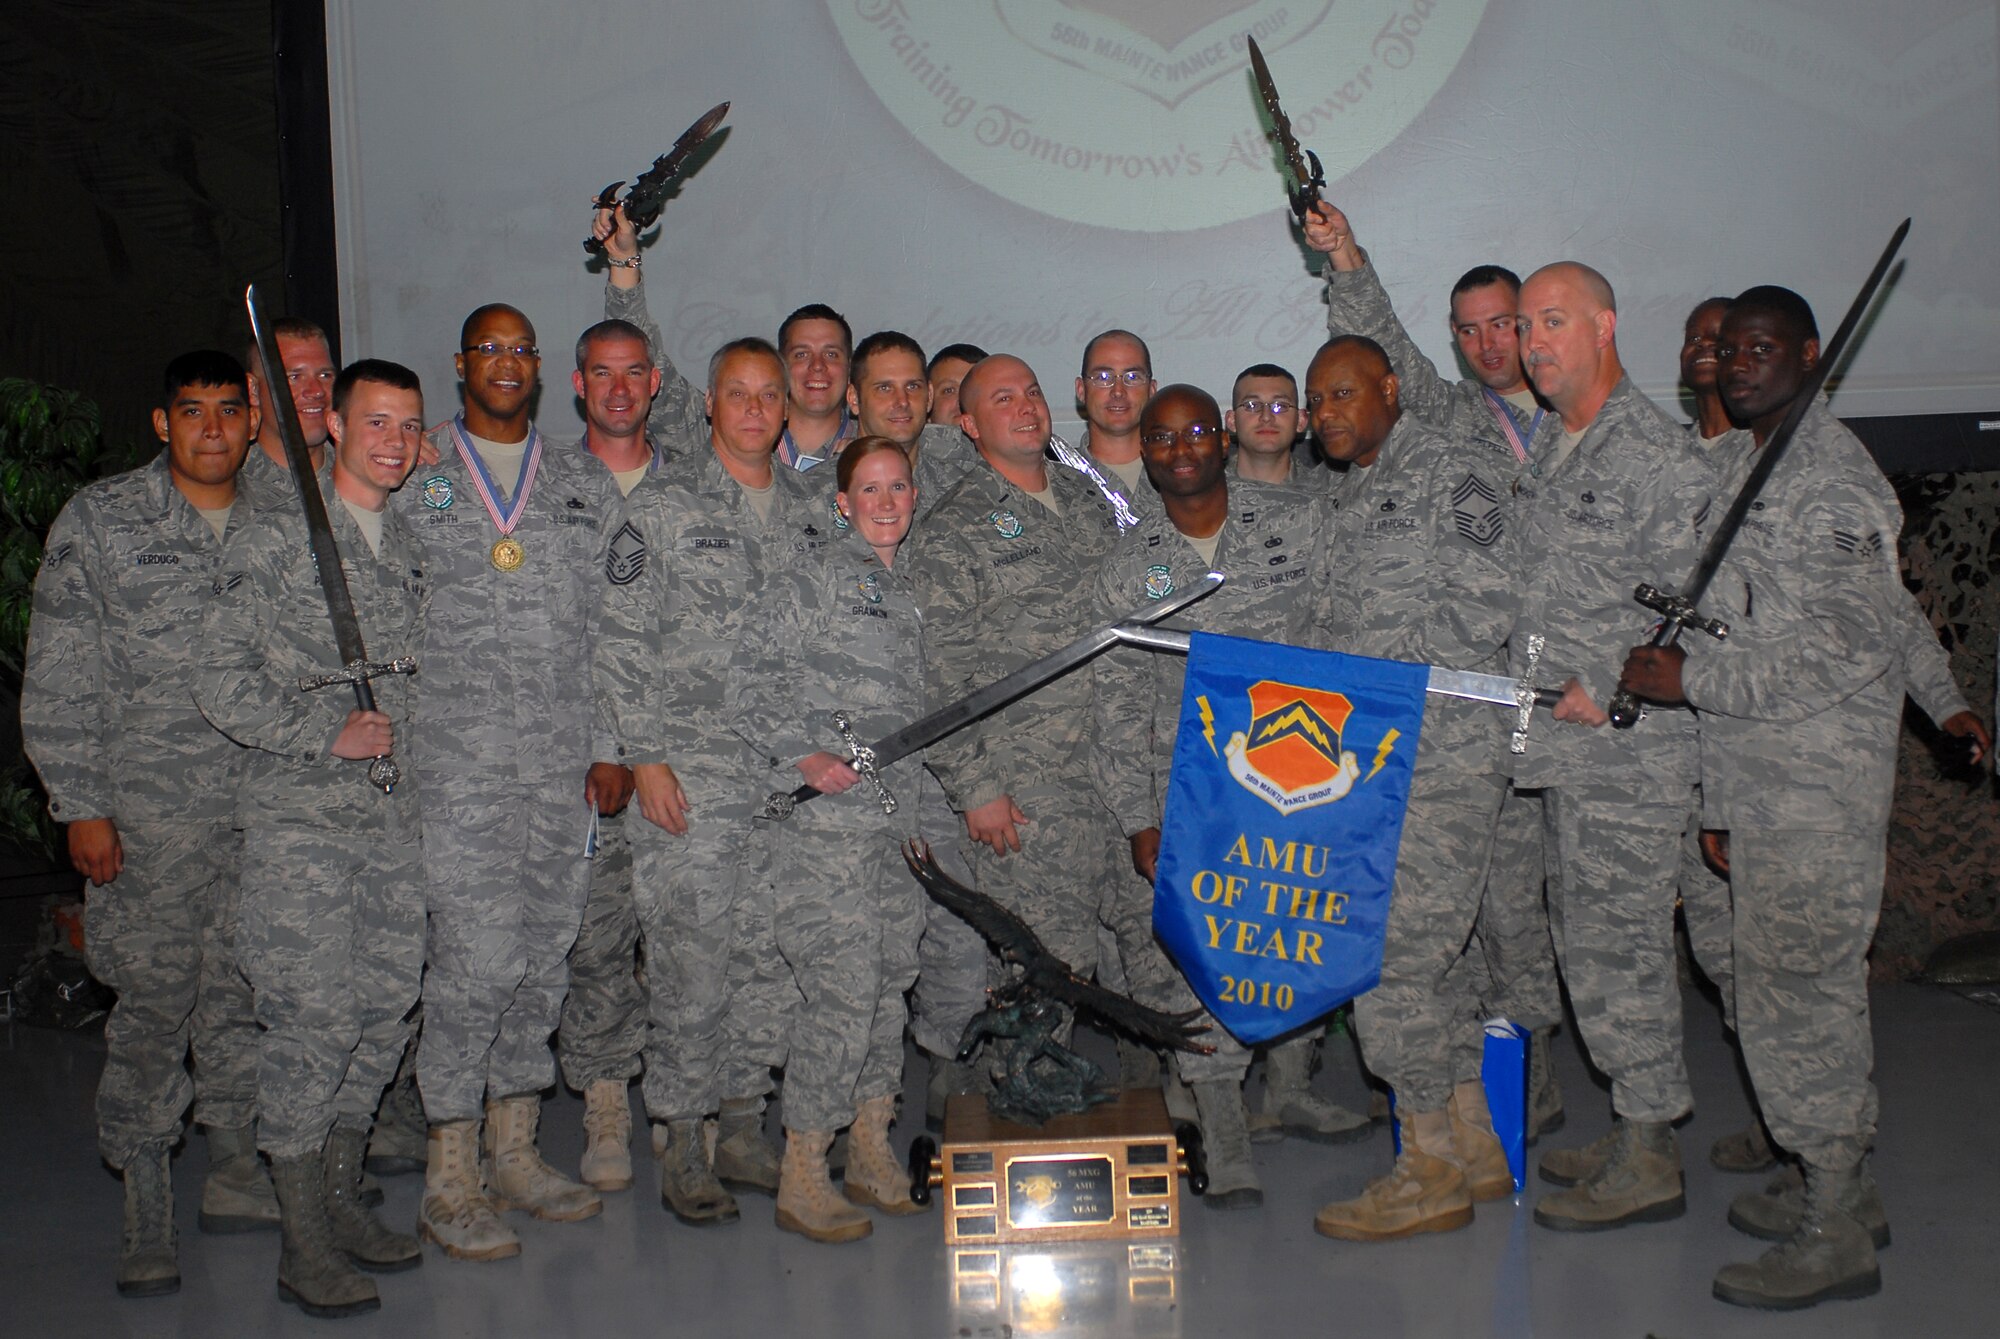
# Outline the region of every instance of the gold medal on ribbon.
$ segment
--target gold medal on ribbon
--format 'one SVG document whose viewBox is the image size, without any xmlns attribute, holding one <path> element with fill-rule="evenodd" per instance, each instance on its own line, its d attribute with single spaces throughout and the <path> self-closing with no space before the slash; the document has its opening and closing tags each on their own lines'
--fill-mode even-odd
<svg viewBox="0 0 2000 1339">
<path fill-rule="evenodd" d="M 521 542 L 510 536 L 504 536 L 493 544 L 490 555 L 492 565 L 497 569 L 504 572 L 511 572 L 521 567 L 525 559 L 525 552 Z"/>
</svg>

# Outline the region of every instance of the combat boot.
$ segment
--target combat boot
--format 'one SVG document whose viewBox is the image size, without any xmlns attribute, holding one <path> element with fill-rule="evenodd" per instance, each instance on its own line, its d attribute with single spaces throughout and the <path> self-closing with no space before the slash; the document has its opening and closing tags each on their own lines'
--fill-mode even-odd
<svg viewBox="0 0 2000 1339">
<path fill-rule="evenodd" d="M 493 1205 L 497 1211 L 523 1210 L 544 1221 L 577 1222 L 602 1213 L 602 1198 L 591 1188 L 563 1177 L 542 1159 L 535 1144 L 542 1101 L 537 1093 L 510 1097 L 488 1103 L 486 1130 L 490 1171 L 488 1177 Z"/>
<path fill-rule="evenodd" d="M 496 1260 L 520 1255 L 520 1239 L 499 1217 L 482 1184 L 478 1155 L 480 1129 L 477 1120 L 433 1123 L 428 1130 L 426 1182 L 418 1222 L 419 1236 L 440 1246 L 450 1258 L 477 1261 Z"/>
<path fill-rule="evenodd" d="M 375 1273 L 394 1273 L 417 1267 L 422 1263 L 421 1248 L 415 1237 L 388 1229 L 361 1201 L 361 1180 L 366 1134 L 362 1129 L 335 1126 L 327 1142 L 325 1157 L 325 1205 L 335 1244 L 358 1268 Z"/>
<path fill-rule="evenodd" d="M 1549 1150 L 1543 1153 L 1538 1161 L 1538 1174 L 1541 1179 L 1554 1185 L 1566 1187 L 1574 1186 L 1596 1175 L 1610 1159 L 1619 1137 L 1615 1121 L 1613 1128 L 1598 1139 L 1584 1146 Z"/>
<path fill-rule="evenodd" d="M 1161 1054 L 1151 1047 L 1121 1034 L 1115 1039 L 1119 1066 L 1119 1088 L 1124 1091 L 1140 1091 L 1159 1088 L 1163 1073 Z"/>
<path fill-rule="evenodd" d="M 346 1254 L 336 1246 L 325 1195 L 325 1160 L 323 1151 L 295 1157 L 272 1159 L 272 1178 L 281 1209 L 282 1248 L 278 1267 L 278 1289 L 281 1299 L 299 1305 L 308 1315 L 320 1318 L 338 1318 L 379 1309 L 379 1296 L 374 1282 L 356 1269 Z"/>
<path fill-rule="evenodd" d="M 718 1115 L 713 1159 L 714 1175 L 723 1185 L 735 1191 L 776 1195 L 780 1177 L 779 1160 L 770 1142 L 764 1137 L 764 1099 L 759 1096 L 723 1100 Z"/>
<path fill-rule="evenodd" d="M 1267 1116 L 1275 1116 L 1284 1135 L 1327 1144 L 1352 1142 L 1366 1137 L 1372 1125 L 1368 1117 L 1314 1095 L 1310 1090 L 1310 1077 L 1320 1033 L 1311 1032 L 1270 1048 L 1267 1053 L 1263 1110 Z"/>
<path fill-rule="evenodd" d="M 586 1088 L 583 1121 L 587 1142 L 580 1166 L 581 1180 L 599 1192 L 623 1191 L 631 1186 L 633 1178 L 630 1145 L 632 1123 L 627 1080 L 615 1078 L 592 1081 Z"/>
<path fill-rule="evenodd" d="M 1562 1128 L 1566 1121 L 1562 1095 L 1554 1067 L 1551 1051 L 1555 1030 L 1554 1024 L 1534 1031 L 1529 1046 L 1528 1101 L 1526 1142 L 1531 1145 L 1544 1134 L 1550 1134 Z"/>
<path fill-rule="evenodd" d="M 909 1197 L 910 1177 L 906 1168 L 898 1162 L 888 1137 L 896 1100 L 893 1095 L 882 1095 L 862 1102 L 850 1131 L 848 1160 L 842 1192 L 848 1201 L 898 1217 L 925 1212 L 925 1207 L 915 1204 Z"/>
<path fill-rule="evenodd" d="M 1464 1172 L 1473 1201 L 1480 1202 L 1510 1198 L 1516 1189 L 1503 1147 L 1496 1134 L 1483 1084 L 1474 1080 L 1456 1084 L 1447 1105 L 1451 1135 L 1451 1160 Z"/>
<path fill-rule="evenodd" d="M 740 1215 L 736 1201 L 715 1177 L 708 1156 L 702 1119 L 667 1122 L 665 1146 L 660 1149 L 661 1198 L 664 1206 L 681 1221 L 694 1227 L 735 1222 Z"/>
<path fill-rule="evenodd" d="M 392 1085 L 386 1090 L 368 1140 L 364 1165 L 366 1172 L 375 1176 L 393 1176 L 426 1172 L 428 1126 L 414 1076 L 408 1076 Z"/>
<path fill-rule="evenodd" d="M 827 1131 L 795 1131 L 788 1128 L 775 1214 L 776 1227 L 822 1243 L 835 1244 L 860 1240 L 872 1234 L 872 1221 L 866 1213 L 835 1194 L 825 1159 L 834 1137 Z"/>
<path fill-rule="evenodd" d="M 1785 1241 L 1796 1233 L 1804 1206 L 1804 1178 L 1798 1166 L 1788 1166 L 1759 1190 L 1739 1194 L 1732 1202 L 1728 1217 L 1729 1225 L 1749 1235 L 1767 1240 Z M 1856 1176 L 1843 1187 L 1839 1208 L 1868 1231 L 1877 1251 L 1887 1248 L 1893 1242 L 1878 1184 L 1864 1159 Z"/>
<path fill-rule="evenodd" d="M 1863 1193 L 1857 1183 L 1863 1174 L 1858 1166 L 1835 1171 L 1806 1166 L 1801 1214 L 1795 1234 L 1754 1262 L 1726 1265 L 1715 1278 L 1712 1295 L 1734 1305 L 1777 1310 L 1803 1309 L 1830 1300 L 1871 1296 L 1880 1290 L 1880 1271 L 1869 1231 L 1845 1211 L 1841 1204 L 1858 1199 Z"/>
<path fill-rule="evenodd" d="M 1205 1081 L 1192 1086 L 1197 1106 L 1209 1177 L 1209 1187 L 1202 1199 L 1207 1208 L 1222 1210 L 1260 1207 L 1264 1199 L 1254 1166 L 1241 1085 L 1233 1079 Z"/>
<path fill-rule="evenodd" d="M 251 1126 L 228 1129 L 208 1128 L 206 1132 L 210 1167 L 204 1181 L 198 1220 L 200 1230 L 211 1235 L 278 1230 L 280 1216 L 275 1193 L 255 1145 Z"/>
<path fill-rule="evenodd" d="M 122 1170 L 124 1189 L 124 1223 L 117 1283 L 118 1294 L 128 1297 L 146 1297 L 178 1292 L 181 1283 L 177 1262 L 177 1239 L 173 1221 L 169 1143 L 159 1140 L 141 1146 L 128 1160 Z"/>
<path fill-rule="evenodd" d="M 1463 1172 L 1448 1158 L 1452 1145 L 1449 1117 L 1445 1110 L 1401 1114 L 1401 1150 L 1390 1173 L 1369 1182 L 1358 1197 L 1325 1205 L 1315 1218 L 1315 1231 L 1332 1238 L 1363 1242 L 1394 1240 L 1419 1234 L 1454 1230 L 1470 1224 L 1474 1213 L 1471 1193 Z"/>
<path fill-rule="evenodd" d="M 1711 1165 L 1724 1173 L 1753 1174 L 1770 1170 L 1778 1165 L 1778 1156 L 1769 1139 L 1761 1118 L 1753 1114 L 1751 1124 L 1743 1130 L 1724 1135 L 1715 1140 L 1708 1155 Z"/>
<path fill-rule="evenodd" d="M 1599 1231 L 1640 1223 L 1664 1221 L 1680 1217 L 1686 1208 L 1678 1143 L 1670 1122 L 1643 1122 L 1619 1117 L 1614 1126 L 1615 1139 L 1610 1157 L 1594 1175 L 1574 1186 L 1545 1195 L 1536 1205 L 1534 1218 L 1542 1226 L 1561 1231 Z"/>
</svg>

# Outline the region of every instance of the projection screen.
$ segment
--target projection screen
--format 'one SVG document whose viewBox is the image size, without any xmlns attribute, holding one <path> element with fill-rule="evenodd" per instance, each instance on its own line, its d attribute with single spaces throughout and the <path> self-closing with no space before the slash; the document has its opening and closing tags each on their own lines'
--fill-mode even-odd
<svg viewBox="0 0 2000 1339">
<path fill-rule="evenodd" d="M 546 351 L 540 421 L 553 433 L 579 430 L 567 378 L 573 336 L 601 314 L 602 281 L 581 246 L 595 192 L 639 172 L 709 105 L 732 100 L 727 136 L 667 207 L 643 273 L 673 361 L 696 376 L 717 343 L 745 332 L 773 336 L 783 313 L 814 299 L 840 308 L 860 333 L 897 327 L 930 348 L 961 339 L 1028 358 L 1062 421 L 1076 418 L 1071 389 L 1086 338 L 1121 325 L 1149 339 L 1160 381 L 1193 380 L 1223 397 L 1239 368 L 1273 360 L 1300 372 L 1325 331 L 1317 262 L 1297 238 L 1251 91 L 1243 35 L 1256 34 L 1296 123 L 1422 348 L 1444 369 L 1455 368 L 1445 300 L 1458 273 L 1489 260 L 1523 272 L 1558 258 L 1587 260 L 1616 286 L 1625 363 L 1645 390 L 1672 406 L 1682 319 L 1699 299 L 1770 281 L 1801 290 L 1829 332 L 1897 220 L 1915 218 L 1904 261 L 1841 384 L 1834 407 L 1845 416 L 1977 413 L 2000 407 L 2000 259 L 1978 230 L 2000 215 L 2000 93 L 1996 92 L 1996 12 L 1989 0 L 1305 0 L 609 0 L 330 0 L 327 6 L 344 350 L 408 361 L 424 375 L 433 419 L 456 407 L 450 359 L 460 319 L 477 303 L 508 300 L 530 313 Z"/>
</svg>

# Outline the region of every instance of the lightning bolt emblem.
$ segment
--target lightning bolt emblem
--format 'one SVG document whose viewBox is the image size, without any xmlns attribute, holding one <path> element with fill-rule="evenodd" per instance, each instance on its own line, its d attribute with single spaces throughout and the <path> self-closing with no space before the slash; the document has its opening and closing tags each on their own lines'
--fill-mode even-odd
<svg viewBox="0 0 2000 1339">
<path fill-rule="evenodd" d="M 1199 694 L 1197 699 L 1200 716 L 1203 723 L 1203 735 L 1213 754 L 1219 757 L 1215 741 L 1214 716 L 1208 697 Z"/>
<path fill-rule="evenodd" d="M 1391 728 L 1383 737 L 1373 760 L 1373 765 L 1363 783 L 1372 779 L 1375 775 L 1381 771 L 1400 736 L 1400 730 Z"/>
</svg>

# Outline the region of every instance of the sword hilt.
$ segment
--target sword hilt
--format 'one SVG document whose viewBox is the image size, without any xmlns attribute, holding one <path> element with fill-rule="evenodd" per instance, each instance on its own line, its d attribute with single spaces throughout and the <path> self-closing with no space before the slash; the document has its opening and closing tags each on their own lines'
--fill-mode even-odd
<svg viewBox="0 0 2000 1339">
<path fill-rule="evenodd" d="M 414 657 L 405 656 L 385 662 L 353 661 L 338 671 L 319 675 L 303 676 L 298 680 L 301 691 L 309 692 L 336 685 L 352 686 L 366 683 L 374 678 L 387 675 L 415 675 L 419 668 Z"/>
<path fill-rule="evenodd" d="M 1702 615 L 1692 601 L 1683 596 L 1667 592 L 1646 582 L 1635 587 L 1634 598 L 1638 603 L 1660 614 L 1670 623 L 1704 632 L 1718 640 L 1726 639 L 1730 631 L 1729 626 L 1723 621 Z"/>
<path fill-rule="evenodd" d="M 886 816 L 897 812 L 898 803 L 880 775 L 876 751 L 861 741 L 852 728 L 850 719 L 845 712 L 837 711 L 833 713 L 833 722 L 851 751 L 849 765 L 871 784 Z"/>
</svg>

